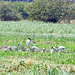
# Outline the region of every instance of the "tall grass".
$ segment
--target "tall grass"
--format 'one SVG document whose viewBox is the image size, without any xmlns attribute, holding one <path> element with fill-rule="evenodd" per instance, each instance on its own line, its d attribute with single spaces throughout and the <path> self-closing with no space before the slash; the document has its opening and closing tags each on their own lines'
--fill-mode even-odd
<svg viewBox="0 0 75 75">
<path fill-rule="evenodd" d="M 18 22 L 10 21 L 0 21 L 0 31 L 3 32 L 1 31 L 6 32 L 13 32 L 26 33 L 33 33 L 46 34 L 52 34 L 50 33 L 57 34 L 75 34 L 75 25 L 69 24 L 60 24 L 56 23 L 58 24 L 52 23 L 48 23 L 36 21 L 31 22 L 33 21 L 16 21 Z"/>
</svg>

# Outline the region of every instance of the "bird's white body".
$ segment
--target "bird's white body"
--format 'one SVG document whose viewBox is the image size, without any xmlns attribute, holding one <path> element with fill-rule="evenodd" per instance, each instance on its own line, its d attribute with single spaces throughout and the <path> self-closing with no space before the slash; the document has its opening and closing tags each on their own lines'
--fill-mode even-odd
<svg viewBox="0 0 75 75">
<path fill-rule="evenodd" d="M 8 48 L 8 50 L 12 50 L 12 47 L 8 46 L 7 50 Z"/>
<path fill-rule="evenodd" d="M 23 50 L 18 50 L 20 52 Z"/>
<path fill-rule="evenodd" d="M 12 49 L 14 52 L 17 47 L 16 46 L 12 46 Z"/>
<path fill-rule="evenodd" d="M 4 45 L 3 48 L 3 50 L 7 50 L 7 46 Z"/>
<path fill-rule="evenodd" d="M 29 47 L 30 41 L 30 40 L 29 38 L 26 42 L 27 46 L 28 47 Z"/>
<path fill-rule="evenodd" d="M 59 49 L 59 53 L 63 51 L 65 48 L 64 46 L 59 46 L 58 51 Z"/>
<path fill-rule="evenodd" d="M 4 48 L 2 49 L 6 51 L 7 49 L 8 48 Z"/>
<path fill-rule="evenodd" d="M 58 50 L 59 49 L 65 49 L 65 47 L 63 46 L 59 46 Z"/>
<path fill-rule="evenodd" d="M 32 50 L 37 50 L 38 52 L 39 48 L 38 47 L 34 46 L 32 46 Z"/>
<path fill-rule="evenodd" d="M 52 54 L 54 50 L 52 49 L 50 50 L 51 54 Z"/>
<path fill-rule="evenodd" d="M 25 50 L 29 52 L 31 50 L 29 48 Z"/>
<path fill-rule="evenodd" d="M 44 47 L 43 50 L 46 50 L 46 47 Z"/>
</svg>

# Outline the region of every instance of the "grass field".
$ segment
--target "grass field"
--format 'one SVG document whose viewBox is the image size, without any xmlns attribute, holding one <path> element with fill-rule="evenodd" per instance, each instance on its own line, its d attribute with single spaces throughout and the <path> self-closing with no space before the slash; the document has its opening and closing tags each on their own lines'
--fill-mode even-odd
<svg viewBox="0 0 75 75">
<path fill-rule="evenodd" d="M 61 24 L 47 23 L 36 21 L 15 21 L 17 22 L 11 21 L 0 21 L 0 74 L 3 75 L 34 75 L 74 75 L 75 73 L 75 25 L 69 24 Z M 28 52 L 20 51 L 22 52 L 16 51 L 4 51 L 1 47 L 4 45 L 11 46 L 15 45 L 22 44 L 23 47 L 26 48 L 26 41 L 29 36 L 32 39 L 33 34 L 34 36 L 33 41 L 35 45 L 35 46 L 39 47 L 40 51 L 41 51 L 43 47 L 44 47 L 48 48 L 45 50 L 49 51 L 51 48 L 53 46 L 57 48 L 62 45 L 63 46 L 66 48 L 65 52 L 59 53 L 56 52 L 52 54 L 50 53 L 32 52 Z M 32 43 L 30 46 L 31 49 L 32 45 Z"/>
<path fill-rule="evenodd" d="M 20 32 L 25 33 L 33 33 L 46 34 L 54 33 L 55 34 L 75 34 L 75 25 L 69 24 L 60 24 L 56 23 L 58 24 L 51 23 L 47 23 L 36 21 L 31 22 L 33 21 L 21 21 L 17 22 L 19 21 L 15 22 L 11 21 L 7 22 L 4 22 L 0 21 L 0 31 L 9 32 L 18 32 L 22 33 Z"/>
</svg>

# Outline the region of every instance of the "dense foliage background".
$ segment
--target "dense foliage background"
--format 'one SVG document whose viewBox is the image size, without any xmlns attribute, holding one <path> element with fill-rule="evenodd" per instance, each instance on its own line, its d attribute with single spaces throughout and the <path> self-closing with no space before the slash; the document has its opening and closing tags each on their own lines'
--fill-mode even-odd
<svg viewBox="0 0 75 75">
<path fill-rule="evenodd" d="M 7 1 L 0 1 L 0 20 L 4 20 L 5 21 L 10 20 L 14 20 L 14 21 L 18 20 L 27 19 L 35 20 L 39 20 L 47 22 L 58 22 L 64 19 L 68 20 L 73 19 L 75 19 L 75 5 L 74 0 L 73 1 L 71 0 L 64 0 L 66 1 L 62 0 L 58 0 L 60 1 L 54 0 L 56 1 L 50 0 L 33 0 L 35 1 L 31 0 L 27 0 L 24 2 L 19 1 L 21 0 L 14 0 L 16 1 L 12 0 L 15 2 Z M 30 2 L 31 1 L 33 2 Z"/>
</svg>

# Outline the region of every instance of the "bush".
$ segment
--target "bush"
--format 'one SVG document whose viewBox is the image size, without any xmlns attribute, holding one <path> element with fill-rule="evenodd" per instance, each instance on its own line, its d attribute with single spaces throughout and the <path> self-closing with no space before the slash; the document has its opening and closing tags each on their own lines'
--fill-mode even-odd
<svg viewBox="0 0 75 75">
<path fill-rule="evenodd" d="M 17 11 L 15 10 L 17 9 L 11 8 L 11 7 L 8 3 L 7 1 L 6 3 L 4 3 L 0 4 L 0 19 L 5 21 L 10 20 L 14 20 L 14 21 L 19 20 L 23 19 L 22 18 L 21 14 Z"/>
<path fill-rule="evenodd" d="M 65 2 L 59 2 L 61 1 L 57 2 L 46 0 L 36 0 L 35 2 L 29 3 L 28 4 L 25 8 L 25 11 L 29 14 L 29 18 L 37 20 L 40 20 L 48 22 L 57 22 L 64 19 L 72 17 L 70 18 L 74 17 L 72 16 L 75 15 L 74 10 L 70 7 L 68 6 L 70 6 L 68 2 L 67 3 Z M 70 10 L 71 9 L 73 10 Z M 69 14 L 70 13 L 72 14 Z"/>
<path fill-rule="evenodd" d="M 0 20 L 6 20 L 4 21 L 9 20 L 16 20 L 14 21 L 18 20 L 25 19 L 28 17 L 28 19 L 34 20 L 38 20 L 48 22 L 61 22 L 59 21 L 63 20 L 67 19 L 65 20 L 75 19 L 75 4 L 70 2 L 60 2 L 63 0 L 59 1 L 47 0 L 36 0 L 30 3 L 22 2 L 9 2 L 11 1 L 7 2 L 8 1 L 4 2 L 0 2 Z"/>
<path fill-rule="evenodd" d="M 25 19 L 29 16 L 28 15 L 24 10 L 24 7 L 28 4 L 25 2 L 14 2 L 10 4 L 11 8 L 15 9 L 16 10 L 20 13 L 21 13 L 23 19 Z"/>
</svg>

